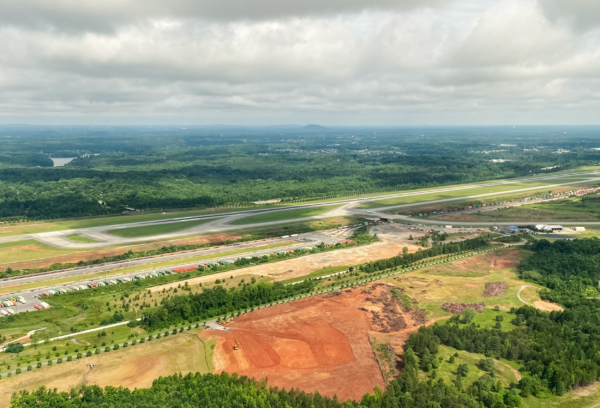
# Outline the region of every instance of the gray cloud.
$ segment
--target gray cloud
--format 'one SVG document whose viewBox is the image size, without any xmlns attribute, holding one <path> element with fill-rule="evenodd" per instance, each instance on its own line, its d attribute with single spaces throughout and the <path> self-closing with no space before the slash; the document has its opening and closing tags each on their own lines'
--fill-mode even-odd
<svg viewBox="0 0 600 408">
<path fill-rule="evenodd" d="M 111 0 L 84 2 L 72 0 L 55 0 L 50 2 L 43 0 L 30 0 L 26 1 L 4 1 L 1 7 L 0 22 L 7 24 L 46 27 L 63 30 L 88 31 L 110 31 L 122 25 L 137 21 L 160 19 L 194 19 L 227 21 L 238 20 L 252 21 L 292 17 L 333 15 L 360 12 L 364 10 L 394 10 L 399 11 L 450 3 L 452 0 L 310 0 L 295 1 L 275 0 L 197 0 L 193 1 L 185 0 Z"/>
<path fill-rule="evenodd" d="M 131 2 L 82 3 L 69 9 L 69 3 L 30 3 L 29 17 L 14 4 L 0 12 L 0 122 L 75 123 L 283 123 L 320 121 L 325 124 L 395 124 L 600 123 L 600 33 L 594 30 L 578 31 L 548 15 L 547 5 L 531 0 L 458 0 L 452 3 L 431 2 L 432 7 L 418 7 L 416 2 L 376 2 L 376 7 L 366 8 L 367 2 L 358 1 L 288 4 L 279 0 L 267 11 L 270 0 L 251 3 L 258 9 L 244 12 L 245 2 L 236 10 L 202 1 L 190 9 L 192 2 L 176 3 L 168 10 L 153 0 L 135 14 Z"/>
<path fill-rule="evenodd" d="M 548 17 L 554 21 L 565 22 L 577 30 L 586 30 L 595 28 L 600 26 L 600 2 L 593 0 L 540 0 L 540 4 Z"/>
</svg>

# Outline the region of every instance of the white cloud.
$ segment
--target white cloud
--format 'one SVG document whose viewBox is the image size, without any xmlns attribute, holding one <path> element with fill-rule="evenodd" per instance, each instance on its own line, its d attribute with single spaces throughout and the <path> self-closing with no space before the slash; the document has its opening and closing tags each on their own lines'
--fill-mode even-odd
<svg viewBox="0 0 600 408">
<path fill-rule="evenodd" d="M 0 122 L 61 121 L 104 123 L 109 120 L 139 122 L 167 120 L 185 123 L 227 123 L 255 121 L 387 124 L 502 123 L 600 123 L 600 31 L 578 30 L 549 16 L 548 5 L 532 0 L 458 0 L 452 3 L 432 0 L 429 7 L 417 7 L 417 1 L 367 3 L 359 0 L 323 2 L 283 2 L 279 0 L 259 0 L 250 11 L 248 2 L 235 2 L 240 8 L 231 10 L 218 2 L 176 2 L 167 11 L 162 2 L 150 1 L 135 14 L 134 2 L 68 3 L 24 2 L 31 7 L 28 17 L 16 3 L 0 12 Z M 89 22 L 95 14 L 97 23 Z"/>
</svg>

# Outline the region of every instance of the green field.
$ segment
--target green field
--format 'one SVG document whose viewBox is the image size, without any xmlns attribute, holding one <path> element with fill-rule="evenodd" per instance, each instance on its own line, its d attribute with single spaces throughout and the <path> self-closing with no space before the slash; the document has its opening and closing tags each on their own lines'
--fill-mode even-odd
<svg viewBox="0 0 600 408">
<path fill-rule="evenodd" d="M 189 210 L 176 210 L 171 212 L 161 213 L 147 213 L 141 214 L 137 213 L 112 216 L 103 216 L 84 218 L 80 218 L 64 219 L 52 221 L 44 221 L 10 224 L 0 227 L 0 237 L 24 234 L 29 234 L 64 230 L 96 227 L 149 221 L 162 220 L 200 215 L 217 214 L 253 209 L 254 208 L 219 208 L 215 209 Z M 268 208 L 265 205 L 260 208 Z"/>
<path fill-rule="evenodd" d="M 8 263 L 26 261 L 48 258 L 62 255 L 66 255 L 78 252 L 78 250 L 68 249 L 59 249 L 39 242 L 32 239 L 15 241 L 0 244 L 0 264 L 4 264 Z"/>
<path fill-rule="evenodd" d="M 124 238 L 135 238 L 172 233 L 214 221 L 215 219 L 211 218 L 209 219 L 203 219 L 188 221 L 176 222 L 164 224 L 117 229 L 107 231 L 107 233 Z"/>
<path fill-rule="evenodd" d="M 499 194 L 520 189 L 542 187 L 557 184 L 569 183 L 573 185 L 580 184 L 593 177 L 589 176 L 576 177 L 565 175 L 565 177 L 560 179 L 526 182 L 517 183 L 495 186 L 470 188 L 453 191 L 434 193 L 429 193 L 405 197 L 397 197 L 368 202 L 357 208 L 367 209 L 398 205 L 419 203 L 425 201 L 441 200 L 459 198 L 467 195 L 469 196 L 495 193 Z M 425 191 L 423 190 L 413 190 L 416 191 Z"/>
<path fill-rule="evenodd" d="M 288 284 L 303 281 L 307 279 L 312 279 L 317 278 L 339 272 L 347 270 L 349 266 L 336 266 L 334 267 L 327 267 L 313 272 L 307 275 L 295 278 L 287 279 L 288 280 L 279 281 L 283 284 Z"/>
<path fill-rule="evenodd" d="M 487 373 L 478 367 L 479 361 L 486 358 L 483 354 L 471 353 L 464 351 L 460 351 L 447 346 L 439 345 L 437 357 L 442 359 L 440 366 L 437 370 L 438 378 L 442 378 L 446 384 L 450 384 L 456 377 L 456 370 L 459 364 L 467 364 L 469 368 L 468 376 L 463 378 L 462 382 L 464 387 L 468 387 L 480 377 Z M 495 369 L 496 379 L 502 383 L 506 388 L 512 383 L 517 383 L 518 379 L 511 369 L 509 365 L 501 361 L 495 360 Z M 449 358 L 456 353 L 458 353 L 454 363 L 449 363 Z M 419 372 L 421 376 L 426 379 L 427 374 L 423 372 Z"/>
<path fill-rule="evenodd" d="M 306 208 L 283 211 L 270 212 L 243 218 L 236 220 L 231 223 L 233 225 L 243 225 L 277 221 L 290 220 L 319 215 L 332 210 L 339 206 L 337 205 L 332 205 L 328 206 L 323 206 Z"/>
<path fill-rule="evenodd" d="M 77 234 L 70 234 L 72 235 L 67 235 L 66 238 L 73 241 L 81 243 L 96 243 L 100 241 L 98 241 L 93 239 Z"/>
</svg>

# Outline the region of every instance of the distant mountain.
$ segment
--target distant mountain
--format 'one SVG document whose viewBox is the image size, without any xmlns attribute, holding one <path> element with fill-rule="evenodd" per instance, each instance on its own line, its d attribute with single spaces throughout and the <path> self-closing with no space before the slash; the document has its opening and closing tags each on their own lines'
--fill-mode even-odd
<svg viewBox="0 0 600 408">
<path fill-rule="evenodd" d="M 308 131 L 319 131 L 328 130 L 328 128 L 320 125 L 314 124 L 309 124 L 299 129 L 299 130 Z"/>
</svg>

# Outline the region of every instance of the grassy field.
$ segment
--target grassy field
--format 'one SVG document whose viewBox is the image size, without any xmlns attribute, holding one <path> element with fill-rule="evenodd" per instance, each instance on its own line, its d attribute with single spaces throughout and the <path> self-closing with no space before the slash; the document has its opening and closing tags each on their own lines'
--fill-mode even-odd
<svg viewBox="0 0 600 408">
<path fill-rule="evenodd" d="M 24 234 L 29 234 L 64 230 L 85 228 L 150 221 L 171 219 L 175 218 L 201 215 L 218 214 L 245 210 L 255 209 L 255 208 L 224 208 L 193 210 L 176 210 L 171 212 L 161 213 L 139 213 L 83 218 L 64 219 L 52 221 L 44 221 L 10 224 L 0 227 L 0 237 Z M 269 208 L 266 206 L 261 206 L 261 208 Z"/>
<path fill-rule="evenodd" d="M 460 351 L 450 347 L 441 345 L 439 347 L 437 356 L 442 359 L 440 366 L 437 370 L 438 378 L 442 378 L 446 384 L 450 384 L 456 377 L 456 369 L 461 364 L 467 364 L 469 368 L 469 372 L 467 376 L 462 379 L 462 383 L 465 388 L 469 386 L 486 372 L 479 368 L 479 361 L 486 358 L 483 354 L 471 353 L 464 351 Z M 512 383 L 518 383 L 517 375 L 511 369 L 511 367 L 501 361 L 495 360 L 495 369 L 496 379 L 502 383 L 506 388 Z M 449 358 L 456 353 L 458 353 L 454 363 L 449 363 Z M 422 379 L 426 379 L 428 373 L 420 372 Z"/>
<path fill-rule="evenodd" d="M 172 233 L 214 221 L 216 219 L 200 219 L 198 220 L 186 221 L 163 224 L 117 229 L 107 231 L 107 233 L 124 238 L 135 238 Z"/>
<path fill-rule="evenodd" d="M 103 278 L 121 274 L 133 273 L 142 270 L 167 268 L 178 264 L 190 262 L 198 262 L 204 260 L 213 258 L 231 256 L 261 250 L 272 249 L 290 245 L 288 243 L 279 243 L 253 248 L 241 249 L 192 257 L 188 258 L 164 261 L 150 264 L 118 269 L 105 272 L 99 272 L 82 275 L 78 277 L 68 277 L 44 280 L 43 282 L 34 282 L 4 287 L 0 287 L 0 294 L 33 289 L 43 287 L 51 287 L 57 285 L 66 284 L 83 280 L 90 280 Z"/>
<path fill-rule="evenodd" d="M 100 241 L 98 241 L 93 239 L 77 234 L 69 234 L 71 235 L 67 235 L 66 238 L 73 241 L 81 243 L 96 243 Z"/>
<path fill-rule="evenodd" d="M 600 197 L 597 193 L 586 197 L 591 199 L 586 200 L 579 197 L 573 197 L 566 199 L 556 200 L 545 203 L 539 203 L 520 206 L 519 208 L 496 211 L 480 214 L 481 218 L 488 218 L 495 219 L 519 216 L 524 217 L 524 219 L 554 219 L 558 217 L 563 220 L 571 219 L 574 220 L 582 220 L 597 221 L 600 217 Z"/>
<path fill-rule="evenodd" d="M 317 278 L 335 273 L 347 270 L 349 266 L 335 266 L 333 267 L 327 267 L 311 273 L 307 275 L 295 278 L 279 281 L 283 284 L 288 284 L 303 281 L 307 279 L 312 279 Z"/>
<path fill-rule="evenodd" d="M 477 303 L 484 302 L 489 309 L 498 305 L 503 314 L 512 308 L 524 305 L 517 297 L 517 293 L 522 286 L 530 284 L 518 278 L 516 269 L 522 257 L 530 255 L 527 251 L 511 249 L 507 250 L 497 251 L 455 261 L 451 263 L 429 267 L 422 270 L 386 278 L 384 282 L 403 288 L 408 296 L 415 298 L 419 301 L 419 307 L 428 311 L 428 318 L 450 316 L 449 312 L 442 310 L 441 305 L 445 303 Z M 491 297 L 483 297 L 486 283 L 503 282 L 508 283 L 508 289 L 502 295 Z M 495 324 L 495 312 L 490 310 L 476 316 L 476 323 L 488 326 Z M 506 316 L 502 325 L 504 329 L 508 329 L 512 317 Z M 535 291 L 531 296 L 531 301 L 541 300 Z"/>
<path fill-rule="evenodd" d="M 230 231 L 230 233 L 241 235 L 249 235 L 259 239 L 270 237 L 274 237 L 293 234 L 329 229 L 350 224 L 354 224 L 364 222 L 364 218 L 356 216 L 346 216 L 344 217 L 335 217 L 322 219 L 311 221 L 302 221 L 266 226 L 256 227 Z"/>
<path fill-rule="evenodd" d="M 547 186 L 555 184 L 570 183 L 574 185 L 581 183 L 585 180 L 591 178 L 590 176 L 572 177 L 565 176 L 564 178 L 542 181 L 525 182 L 494 186 L 484 187 L 478 187 L 446 192 L 424 194 L 405 197 L 398 197 L 368 202 L 361 205 L 357 208 L 367 209 L 406 204 L 413 204 L 427 201 L 449 199 L 458 198 L 467 195 L 471 196 L 476 195 L 495 193 L 501 194 L 504 192 L 521 189 Z"/>
<path fill-rule="evenodd" d="M 559 397 L 555 396 L 550 396 L 546 398 L 538 398 L 531 396 L 523 399 L 521 406 L 523 408 L 596 408 L 600 407 L 600 386 L 598 381 L 590 386 L 573 390 L 567 394 Z"/>
<path fill-rule="evenodd" d="M 246 217 L 236 220 L 231 223 L 233 225 L 241 225 L 254 224 L 268 222 L 288 220 L 319 215 L 338 207 L 338 205 L 331 205 L 329 206 L 312 207 L 308 208 L 273 212 Z"/>
<path fill-rule="evenodd" d="M 79 251 L 70 249 L 61 249 L 49 246 L 29 238 L 28 240 L 14 241 L 0 244 L 0 264 L 48 258 L 63 255 L 68 255 Z"/>
<path fill-rule="evenodd" d="M 73 387 L 95 384 L 101 386 L 121 386 L 131 389 L 149 387 L 156 378 L 180 373 L 184 375 L 190 372 L 208 373 L 212 371 L 212 352 L 215 342 L 210 340 L 200 340 L 197 335 L 197 328 L 193 330 L 114 351 L 106 352 L 81 359 L 38 369 L 8 378 L 2 378 L 2 391 L 0 395 L 0 406 L 5 407 L 9 405 L 11 393 L 21 390 L 33 390 L 43 386 L 51 389 L 56 388 L 60 391 L 67 391 Z M 92 369 L 88 364 L 96 364 Z M 77 346 L 71 345 L 71 351 Z"/>
</svg>

